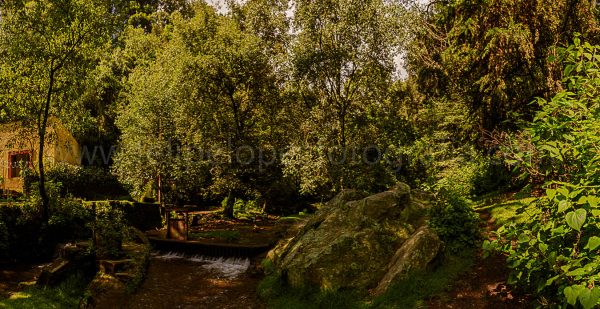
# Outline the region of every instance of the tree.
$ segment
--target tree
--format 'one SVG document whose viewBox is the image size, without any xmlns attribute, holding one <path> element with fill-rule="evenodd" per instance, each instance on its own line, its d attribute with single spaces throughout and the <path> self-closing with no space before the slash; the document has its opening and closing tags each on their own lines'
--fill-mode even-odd
<svg viewBox="0 0 600 309">
<path fill-rule="evenodd" d="M 42 201 L 42 218 L 48 219 L 49 198 L 45 186 L 44 149 L 46 144 L 48 119 L 52 116 L 59 116 L 71 107 L 71 101 L 77 97 L 80 81 L 84 80 L 89 68 L 89 58 L 95 49 L 108 39 L 107 30 L 107 9 L 105 1 L 85 0 L 44 0 L 42 1 L 19 1 L 3 2 L 0 8 L 2 15 L 0 27 L 0 44 L 3 56 L 1 62 L 3 83 L 9 80 L 14 87 L 2 88 L 3 93 L 2 97 L 9 106 L 11 117 L 35 126 L 39 140 L 38 166 L 39 178 L 39 191 Z"/>
<path fill-rule="evenodd" d="M 233 217 L 233 202 L 236 197 L 257 195 L 256 186 L 252 183 L 263 174 L 259 170 L 259 157 L 258 152 L 263 146 L 271 145 L 276 138 L 273 134 L 274 130 L 264 130 L 280 125 L 273 122 L 277 113 L 279 99 L 277 93 L 276 80 L 262 41 L 252 33 L 242 31 L 237 23 L 232 18 L 224 17 L 218 19 L 214 34 L 205 41 L 200 50 L 191 50 L 195 61 L 188 71 L 188 80 L 193 82 L 188 89 L 190 103 L 189 110 L 193 116 L 191 125 L 200 126 L 194 137 L 198 144 L 206 146 L 223 159 L 213 161 L 211 191 L 216 194 L 229 196 L 225 211 L 228 216 Z"/>
<path fill-rule="evenodd" d="M 194 4 L 190 17 L 179 13 L 172 14 L 163 32 L 139 35 L 146 37 L 157 36 L 163 44 L 157 45 L 156 60 L 151 60 L 147 67 L 139 65 L 129 79 L 130 89 L 123 111 L 117 124 L 123 133 L 116 169 L 123 178 L 139 187 L 150 182 L 157 183 L 159 176 L 163 185 L 168 183 L 171 192 L 177 191 L 180 200 L 188 201 L 197 193 L 215 196 L 229 196 L 232 203 L 235 198 L 256 195 L 254 183 L 259 176 L 258 150 L 261 146 L 277 139 L 270 128 L 278 126 L 270 121 L 275 118 L 278 99 L 274 75 L 261 41 L 256 35 L 241 31 L 238 23 L 229 17 L 217 15 L 212 8 L 204 4 Z M 152 159 L 136 147 L 142 144 L 156 145 L 156 158 Z M 228 215 L 232 216 L 232 207 L 228 207 Z"/>
<path fill-rule="evenodd" d="M 300 178 L 306 192 L 317 191 L 322 186 L 312 180 L 321 179 L 325 187 L 332 186 L 335 191 L 353 185 L 350 165 L 352 150 L 357 150 L 360 158 L 363 148 L 372 144 L 371 136 L 373 128 L 370 115 L 384 104 L 388 89 L 393 81 L 394 57 L 402 40 L 399 24 L 402 8 L 398 3 L 375 0 L 364 1 L 344 0 L 313 1 L 303 0 L 296 3 L 294 27 L 298 32 L 292 51 L 294 75 L 292 87 L 298 92 L 299 105 L 308 119 L 303 122 L 288 154 L 287 173 Z M 312 166 L 307 169 L 302 168 L 307 164 Z"/>
<path fill-rule="evenodd" d="M 536 97 L 548 97 L 560 90 L 561 69 L 556 62 L 556 47 L 567 45 L 574 32 L 582 33 L 585 38 L 595 43 L 599 38 L 596 2 L 587 0 L 565 0 L 546 2 L 518 0 L 474 1 L 435 1 L 427 7 L 427 11 L 422 12 L 422 22 L 415 23 L 414 39 L 408 54 L 409 66 L 428 102 L 442 98 L 456 105 L 464 105 L 469 111 L 478 138 L 485 139 L 486 131 L 514 129 L 519 119 L 529 119 L 535 110 L 530 103 Z"/>
</svg>

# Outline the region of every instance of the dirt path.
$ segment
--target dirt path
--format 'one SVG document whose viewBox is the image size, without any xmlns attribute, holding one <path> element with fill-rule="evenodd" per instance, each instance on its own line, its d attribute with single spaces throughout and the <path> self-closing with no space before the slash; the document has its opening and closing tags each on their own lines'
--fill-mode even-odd
<svg viewBox="0 0 600 309">
<path fill-rule="evenodd" d="M 203 308 L 210 309 L 265 308 L 256 294 L 256 288 L 260 279 L 252 277 L 246 271 L 250 264 L 249 260 L 230 259 L 222 260 L 206 260 L 202 258 L 187 258 L 164 256 L 154 256 L 152 260 L 145 280 L 140 289 L 123 304 L 120 308 Z"/>
<path fill-rule="evenodd" d="M 469 308 L 478 309 L 526 308 L 532 308 L 530 301 L 526 295 L 519 294 L 514 292 L 506 284 L 506 279 L 508 275 L 508 270 L 506 266 L 505 257 L 497 255 L 484 259 L 479 256 L 472 270 L 466 274 L 458 281 L 454 284 L 450 292 L 441 297 L 437 297 L 429 301 L 428 308 L 448 308 L 465 309 Z"/>
<path fill-rule="evenodd" d="M 428 308 L 485 309 L 491 308 L 496 309 L 511 308 L 509 309 L 532 308 L 531 300 L 529 296 L 512 290 L 506 283 L 509 272 L 506 262 L 506 257 L 502 255 L 496 255 L 485 258 L 482 257 L 483 253 L 481 250 L 477 255 L 475 264 L 473 268 L 452 286 L 451 291 L 443 296 L 434 298 L 428 302 Z M 481 212 L 480 216 L 485 225 L 485 230 L 484 235 L 488 238 L 493 238 L 491 231 L 495 231 L 497 227 L 494 220 L 488 212 Z"/>
</svg>

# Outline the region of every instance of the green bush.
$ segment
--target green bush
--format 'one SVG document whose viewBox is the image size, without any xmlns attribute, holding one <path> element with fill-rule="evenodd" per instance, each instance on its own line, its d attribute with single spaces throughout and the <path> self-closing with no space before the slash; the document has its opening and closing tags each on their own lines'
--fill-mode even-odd
<svg viewBox="0 0 600 309">
<path fill-rule="evenodd" d="M 259 200 L 257 199 L 248 200 L 246 201 L 242 199 L 236 199 L 234 206 L 234 217 L 242 219 L 252 219 L 258 216 L 264 215 L 264 210 L 260 207 Z"/>
<path fill-rule="evenodd" d="M 480 219 L 476 212 L 473 210 L 471 202 L 458 193 L 450 191 L 442 190 L 431 208 L 429 212 L 430 219 L 429 224 L 437 233 L 446 245 L 446 248 L 452 252 L 458 252 L 464 249 L 473 247 L 477 245 L 481 239 Z"/>
<path fill-rule="evenodd" d="M 92 237 L 92 228 L 95 217 L 97 217 L 98 229 L 102 243 L 107 244 L 109 248 L 102 254 L 115 255 L 122 239 L 125 234 L 124 227 L 131 225 L 141 229 L 152 229 L 163 226 L 159 208 L 157 204 L 146 204 L 122 201 L 84 202 L 76 199 L 57 197 L 57 187 L 49 183 L 49 192 L 51 197 L 50 210 L 50 217 L 47 224 L 43 223 L 39 215 L 40 204 L 37 193 L 32 192 L 28 201 L 18 204 L 0 206 L 0 250 L 0 258 L 26 260 L 45 259 L 53 255 L 57 244 L 86 239 Z M 96 216 L 94 215 L 93 206 L 98 203 Z"/>
<path fill-rule="evenodd" d="M 475 196 L 481 196 L 492 193 L 505 191 L 512 186 L 512 175 L 510 171 L 507 167 L 504 162 L 493 159 L 487 159 L 480 163 L 476 172 L 471 179 L 472 187 L 471 194 Z"/>
<path fill-rule="evenodd" d="M 78 166 L 62 163 L 56 163 L 51 166 L 46 173 L 47 180 L 59 186 L 61 196 L 73 196 L 78 198 L 91 199 L 102 199 L 110 197 L 128 196 L 127 192 L 119 182 L 116 176 L 110 173 L 110 171 L 97 167 L 86 167 Z M 37 174 L 30 170 L 24 176 L 25 180 L 24 183 L 26 192 L 35 192 L 37 188 L 35 185 L 39 178 Z"/>
<path fill-rule="evenodd" d="M 586 309 L 600 305 L 600 288 L 595 287 L 600 280 L 600 255 L 598 249 L 600 245 L 600 166 L 600 92 L 600 46 L 591 46 L 576 39 L 573 45 L 562 51 L 565 68 L 565 76 L 563 83 L 567 89 L 559 93 L 549 101 L 537 99 L 541 109 L 536 115 L 533 121 L 505 152 L 511 157 L 512 162 L 523 171 L 523 175 L 529 179 L 546 181 L 545 194 L 531 203 L 541 211 L 525 222 L 505 225 L 499 231 L 498 241 L 484 243 L 484 249 L 498 249 L 508 254 L 509 265 L 513 270 L 510 277 L 510 283 L 530 288 L 547 302 L 562 306 L 579 304 Z"/>
<path fill-rule="evenodd" d="M 108 203 L 95 203 L 93 208 L 95 215 L 95 219 L 89 223 L 94 232 L 94 241 L 96 256 L 100 258 L 115 258 L 119 257 L 122 251 L 122 244 L 128 237 L 129 228 L 128 227 L 123 210 Z"/>
<path fill-rule="evenodd" d="M 0 206 L 0 245 L 3 249 L 0 253 L 0 258 L 9 259 L 29 260 L 44 259 L 50 257 L 54 252 L 57 244 L 88 238 L 92 234 L 86 225 L 91 219 L 91 213 L 83 207 L 80 201 L 66 198 L 51 198 L 49 222 L 45 223 L 41 220 L 39 201 L 35 195 L 30 200 L 17 204 Z"/>
<path fill-rule="evenodd" d="M 116 209 L 122 211 L 127 224 L 132 226 L 142 231 L 152 230 L 163 226 L 162 219 L 160 212 L 160 208 L 159 204 L 151 203 L 143 203 L 128 201 L 123 201 L 108 200 L 104 201 L 89 201 L 83 202 L 85 207 L 89 209 L 93 207 L 112 209 Z"/>
</svg>

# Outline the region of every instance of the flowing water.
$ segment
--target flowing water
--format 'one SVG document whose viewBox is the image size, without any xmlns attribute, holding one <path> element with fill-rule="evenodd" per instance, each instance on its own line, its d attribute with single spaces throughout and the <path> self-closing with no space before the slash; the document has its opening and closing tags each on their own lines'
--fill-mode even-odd
<svg viewBox="0 0 600 309">
<path fill-rule="evenodd" d="M 251 277 L 247 273 L 251 263 L 248 258 L 216 258 L 200 256 L 188 256 L 176 253 L 159 254 L 155 253 L 152 257 L 146 279 L 138 291 L 128 299 L 122 308 L 205 308 L 209 309 L 230 308 L 265 308 L 256 295 L 256 289 L 259 279 Z"/>
<path fill-rule="evenodd" d="M 217 276 L 220 276 L 227 279 L 234 279 L 243 274 L 247 271 L 250 265 L 250 259 L 246 258 L 231 258 L 217 257 L 219 258 L 199 256 L 198 255 L 189 257 L 183 254 L 170 252 L 166 254 L 159 255 L 159 254 L 154 255 L 154 259 L 169 260 L 183 260 L 198 263 L 200 263 L 199 266 L 207 270 L 213 270 Z"/>
</svg>

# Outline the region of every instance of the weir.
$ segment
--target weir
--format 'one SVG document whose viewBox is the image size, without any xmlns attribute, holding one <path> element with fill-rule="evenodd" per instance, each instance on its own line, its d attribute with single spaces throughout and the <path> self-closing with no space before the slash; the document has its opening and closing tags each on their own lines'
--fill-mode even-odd
<svg viewBox="0 0 600 309">
<path fill-rule="evenodd" d="M 176 252 L 189 255 L 199 255 L 215 257 L 252 257 L 266 252 L 274 246 L 271 244 L 251 245 L 220 243 L 197 241 L 185 241 L 168 239 L 164 239 L 156 237 L 149 237 L 150 242 L 156 250 L 163 252 Z"/>
</svg>

